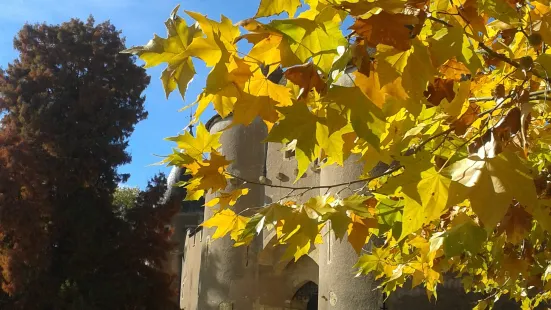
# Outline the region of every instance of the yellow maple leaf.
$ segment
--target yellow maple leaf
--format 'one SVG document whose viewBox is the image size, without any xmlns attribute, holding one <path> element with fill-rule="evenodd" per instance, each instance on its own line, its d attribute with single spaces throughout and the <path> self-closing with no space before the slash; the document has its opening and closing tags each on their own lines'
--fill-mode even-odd
<svg viewBox="0 0 551 310">
<path fill-rule="evenodd" d="M 185 11 L 188 15 L 198 22 L 199 26 L 206 35 L 207 39 L 214 41 L 215 36 L 219 36 L 222 44 L 224 45 L 226 50 L 231 51 L 235 51 L 236 49 L 234 44 L 235 40 L 240 34 L 238 26 L 234 25 L 230 19 L 223 15 L 221 17 L 221 21 L 217 22 L 208 18 L 202 14 L 190 11 Z"/>
<path fill-rule="evenodd" d="M 223 49 L 220 46 L 213 38 L 195 38 L 186 50 L 184 54 L 188 56 L 193 56 L 198 58 L 204 61 L 207 66 L 211 67 L 217 64 L 221 58 Z"/>
<path fill-rule="evenodd" d="M 248 58 L 253 59 L 269 67 L 267 74 L 273 73 L 278 68 L 278 64 L 287 67 L 300 64 L 301 62 L 291 49 L 288 41 L 281 33 L 274 31 L 264 31 L 260 33 L 252 33 L 239 37 L 242 38 L 246 38 L 249 42 L 254 44 L 249 53 Z"/>
<path fill-rule="evenodd" d="M 243 97 L 241 91 L 247 81 L 252 75 L 249 65 L 242 59 L 235 56 L 230 56 L 227 62 L 219 62 L 208 75 L 207 80 L 207 84 L 204 92 L 200 94 L 196 102 L 199 105 L 195 114 L 195 120 L 199 118 L 208 106 L 212 103 L 215 109 L 221 117 L 227 117 L 233 110 L 236 102 Z"/>
<path fill-rule="evenodd" d="M 402 221 L 402 230 L 400 240 L 415 232 L 430 222 L 439 218 L 450 207 L 466 199 L 466 192 L 462 186 L 454 181 L 450 178 L 440 173 L 422 158 L 431 158 L 427 153 L 419 153 L 416 160 L 408 158 L 404 160 L 405 172 L 400 175 L 389 180 L 379 192 L 392 195 L 399 188 L 401 188 L 401 192 L 404 197 L 404 207 Z"/>
<path fill-rule="evenodd" d="M 342 135 L 353 132 L 353 127 L 349 124 L 334 132 L 330 134 L 329 126 L 322 124 L 318 122 L 316 125 L 316 138 L 318 145 L 322 148 L 325 153 L 327 157 L 327 164 L 336 163 L 340 165 L 344 165 L 344 146 L 345 142 Z"/>
<path fill-rule="evenodd" d="M 269 97 L 259 97 L 243 92 L 240 95 L 234 105 L 233 112 L 233 123 L 238 124 L 249 125 L 256 117 L 260 117 L 266 124 L 269 130 L 272 128 L 273 124 L 277 122 L 278 118 L 278 114 L 275 108 L 278 103 Z"/>
<path fill-rule="evenodd" d="M 330 104 L 335 104 L 347 108 L 348 117 L 354 130 L 358 136 L 366 141 L 376 148 L 379 148 L 379 136 L 385 128 L 384 116 L 381 110 L 369 100 L 361 90 L 357 87 L 349 87 L 337 86 L 335 85 L 329 90 L 327 95 L 322 99 Z"/>
<path fill-rule="evenodd" d="M 337 2 L 330 2 L 323 0 L 304 0 L 309 5 L 309 9 L 299 14 L 298 18 L 304 18 L 317 21 L 321 23 L 328 21 L 339 23 L 343 21 L 347 16 L 346 12 L 338 7 L 334 5 L 339 3 Z"/>
<path fill-rule="evenodd" d="M 178 88 L 182 98 L 185 98 L 185 94 L 189 85 L 196 73 L 191 58 L 186 58 L 188 59 L 183 60 L 181 65 L 180 65 L 174 69 L 169 67 L 163 70 L 161 77 L 164 87 L 166 98 L 177 88 Z"/>
<path fill-rule="evenodd" d="M 168 67 L 163 72 L 161 78 L 167 99 L 172 91 L 178 87 L 182 98 L 184 98 L 188 86 L 196 72 L 193 64 L 191 60 L 185 52 L 192 42 L 202 34 L 201 30 L 194 26 L 187 26 L 185 20 L 178 16 L 177 13 L 179 5 L 172 12 L 170 17 L 165 24 L 167 29 L 167 39 L 155 35 L 146 45 L 142 46 L 133 47 L 122 52 L 138 55 L 145 63 L 146 68 L 158 66 L 163 63 L 167 63 Z"/>
<path fill-rule="evenodd" d="M 267 76 L 265 76 L 259 67 L 246 82 L 243 88 L 245 92 L 255 97 L 266 97 L 270 98 L 280 106 L 288 106 L 292 104 L 291 97 L 291 93 L 289 89 L 283 85 L 277 84 L 269 80 Z"/>
<path fill-rule="evenodd" d="M 212 152 L 209 160 L 204 161 L 199 163 L 199 167 L 193 176 L 200 179 L 200 184 L 197 189 L 211 190 L 213 192 L 226 188 L 227 184 L 227 179 L 229 177 L 225 174 L 225 170 L 231 162 L 226 160 L 224 156 L 216 152 Z"/>
<path fill-rule="evenodd" d="M 245 227 L 247 223 L 250 219 L 246 217 L 238 215 L 233 211 L 229 209 L 225 209 L 216 213 L 209 219 L 200 225 L 209 228 L 216 227 L 216 231 L 212 236 L 212 240 L 218 239 L 230 234 L 231 239 L 237 241 L 241 232 Z"/>
<path fill-rule="evenodd" d="M 203 159 L 203 154 L 212 152 L 216 150 L 221 147 L 219 140 L 222 133 L 220 132 L 211 135 L 202 123 L 198 125 L 196 135 L 195 137 L 188 132 L 182 135 L 179 135 L 175 137 L 167 138 L 167 140 L 172 141 L 177 143 L 178 148 L 182 149 L 184 153 L 199 161 Z"/>
<path fill-rule="evenodd" d="M 186 188 L 186 196 L 184 200 L 189 201 L 196 201 L 203 197 L 204 197 L 205 191 L 205 190 L 199 188 L 201 181 L 199 178 L 192 178 L 192 179 L 188 181 L 184 187 Z"/>
<path fill-rule="evenodd" d="M 304 209 L 308 216 L 313 219 L 317 219 L 329 213 L 333 213 L 336 211 L 329 204 L 329 196 L 317 196 L 309 199 L 303 206 Z"/>
<path fill-rule="evenodd" d="M 416 258 L 418 260 L 408 265 L 418 271 L 413 274 L 413 282 L 416 284 L 425 283 L 425 286 L 429 294 L 429 297 L 436 294 L 436 286 L 444 280 L 441 273 L 434 269 L 433 270 L 432 261 L 428 260 L 426 256 L 421 256 Z"/>
<path fill-rule="evenodd" d="M 370 254 L 364 254 L 360 257 L 358 261 L 354 267 L 359 269 L 361 273 L 368 274 L 372 272 L 380 272 L 384 271 L 385 266 L 389 264 L 386 261 L 387 257 L 389 256 L 390 252 L 388 248 L 383 248 L 373 247 L 373 248 Z"/>
<path fill-rule="evenodd" d="M 265 17 L 274 15 L 278 15 L 283 12 L 287 12 L 289 15 L 289 17 L 293 17 L 296 11 L 301 5 L 300 0 L 261 0 L 258 10 L 255 17 Z"/>
<path fill-rule="evenodd" d="M 318 220 L 310 218 L 304 209 L 299 210 L 301 211 L 294 212 L 283 220 L 278 241 L 282 244 L 286 244 L 286 250 L 281 259 L 284 260 L 294 257 L 296 262 L 301 256 L 308 254 L 312 243 L 314 243 L 318 237 L 319 232 L 324 225 L 318 225 Z"/>
<path fill-rule="evenodd" d="M 213 207 L 219 205 L 220 210 L 236 205 L 235 204 L 240 197 L 248 194 L 250 188 L 242 188 L 241 189 L 237 189 L 228 193 L 220 192 L 219 191 L 218 196 L 205 203 L 205 206 L 209 207 Z"/>
<path fill-rule="evenodd" d="M 537 205 L 537 196 L 533 180 L 528 170 L 516 155 L 509 152 L 504 152 L 493 158 L 479 159 L 474 157 L 465 159 L 458 162 L 448 168 L 453 180 L 460 183 L 469 188 L 469 197 L 472 208 L 487 229 L 492 229 L 505 215 L 514 198 L 523 205 L 533 208 Z"/>
</svg>

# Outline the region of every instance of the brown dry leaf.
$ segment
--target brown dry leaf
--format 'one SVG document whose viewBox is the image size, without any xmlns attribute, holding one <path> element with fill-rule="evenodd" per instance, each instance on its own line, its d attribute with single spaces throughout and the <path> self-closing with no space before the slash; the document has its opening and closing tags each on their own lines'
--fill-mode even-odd
<svg viewBox="0 0 551 310">
<path fill-rule="evenodd" d="M 497 98 L 505 98 L 506 94 L 505 88 L 503 84 L 499 84 L 493 92 L 493 95 Z"/>
<path fill-rule="evenodd" d="M 458 81 L 464 80 L 469 78 L 471 74 L 470 70 L 461 62 L 457 61 L 455 57 L 448 60 L 439 68 L 439 72 L 444 75 L 448 79 Z"/>
<path fill-rule="evenodd" d="M 505 257 L 502 263 L 502 267 L 499 271 L 502 275 L 499 276 L 505 277 L 506 276 L 512 280 L 512 281 L 516 281 L 520 274 L 526 277 L 530 274 L 528 271 L 531 267 L 528 261 L 516 257 L 512 254 Z"/>
<path fill-rule="evenodd" d="M 510 45 L 514 39 L 516 34 L 519 31 L 515 28 L 510 28 L 512 29 L 507 29 L 500 31 L 500 34 L 503 40 L 503 44 L 508 45 Z"/>
<path fill-rule="evenodd" d="M 455 133 L 460 136 L 465 134 L 469 126 L 478 118 L 478 114 L 480 113 L 480 108 L 476 103 L 472 102 L 471 102 L 468 109 L 467 110 L 460 118 L 455 121 L 452 125 L 455 129 Z"/>
<path fill-rule="evenodd" d="M 521 127 L 521 110 L 517 107 L 515 107 L 510 110 L 504 118 L 494 127 L 494 131 L 497 137 L 502 141 L 507 140 L 512 136 L 516 134 L 520 131 Z"/>
<path fill-rule="evenodd" d="M 464 23 L 463 18 L 468 21 L 468 25 L 467 29 L 475 30 L 473 34 L 478 35 L 478 32 L 480 32 L 484 35 L 487 35 L 486 25 L 488 21 L 487 17 L 479 13 L 477 0 L 466 0 L 458 12 L 461 12 L 461 16 L 458 16 L 458 20 L 462 23 Z"/>
<path fill-rule="evenodd" d="M 501 233 L 505 232 L 508 241 L 514 244 L 518 244 L 523 240 L 525 236 L 531 229 L 532 215 L 526 211 L 524 207 L 518 206 L 511 206 L 507 212 L 505 216 L 498 227 L 498 232 Z"/>
<path fill-rule="evenodd" d="M 370 235 L 369 229 L 377 227 L 377 220 L 373 218 L 363 218 L 353 213 L 351 215 L 351 222 L 348 228 L 348 240 L 356 252 L 359 254 L 364 246 L 368 240 L 367 240 Z"/>
<path fill-rule="evenodd" d="M 430 103 L 434 106 L 439 106 L 441 102 L 445 97 L 450 103 L 454 99 L 455 95 L 454 89 L 454 81 L 446 79 L 436 78 L 434 82 L 429 85 L 427 91 L 424 92 L 424 95 Z"/>
<path fill-rule="evenodd" d="M 413 37 L 419 35 L 421 32 L 427 16 L 427 13 L 423 10 L 421 10 L 417 16 L 419 20 L 418 23 L 414 25 L 414 27 L 410 36 Z"/>
<path fill-rule="evenodd" d="M 311 90 L 314 89 L 320 94 L 324 93 L 326 89 L 326 84 L 325 82 L 318 73 L 318 71 L 312 62 L 309 62 L 308 64 L 295 66 L 290 68 L 285 71 L 285 77 L 289 80 L 303 89 L 303 90 L 299 98 L 300 99 L 306 98 Z"/>
<path fill-rule="evenodd" d="M 359 72 L 367 76 L 369 76 L 372 69 L 373 62 L 371 60 L 371 56 L 368 54 L 366 42 L 363 38 L 359 37 L 353 45 L 351 49 L 352 53 L 352 58 L 353 62 L 357 67 Z"/>
<path fill-rule="evenodd" d="M 406 26 L 416 25 L 419 23 L 419 19 L 414 16 L 402 14 L 394 14 L 383 11 L 378 14 L 374 15 L 367 19 L 357 19 L 350 29 L 354 30 L 359 35 L 363 37 L 369 45 L 374 47 L 380 44 L 392 46 L 399 50 L 404 51 L 409 50 L 412 44 L 411 37 L 411 30 Z"/>
</svg>

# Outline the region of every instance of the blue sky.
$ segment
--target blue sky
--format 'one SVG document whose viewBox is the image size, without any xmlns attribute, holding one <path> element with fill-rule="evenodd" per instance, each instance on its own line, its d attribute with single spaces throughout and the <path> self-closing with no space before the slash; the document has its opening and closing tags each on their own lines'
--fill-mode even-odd
<svg viewBox="0 0 551 310">
<path fill-rule="evenodd" d="M 108 19 L 122 32 L 128 46 L 145 44 L 155 33 L 165 37 L 164 22 L 174 7 L 180 3 L 180 16 L 185 16 L 183 9 L 202 13 L 213 19 L 219 20 L 221 13 L 235 22 L 254 16 L 259 0 L 90 0 L 1 0 L 0 19 L 0 67 L 6 67 L 17 55 L 12 46 L 13 38 L 24 23 L 46 22 L 52 24 L 57 24 L 75 17 L 85 20 L 92 13 L 97 23 Z M 163 68 L 147 69 L 152 78 L 149 86 L 145 93 L 147 97 L 146 108 L 150 117 L 137 125 L 134 133 L 130 140 L 129 150 L 133 158 L 132 163 L 120 168 L 121 172 L 130 173 L 131 177 L 125 185 L 144 187 L 150 177 L 159 171 L 169 172 L 169 168 L 150 165 L 162 159 L 154 155 L 164 155 L 171 152 L 172 144 L 163 138 L 179 134 L 189 121 L 189 111 L 177 112 L 185 104 L 176 90 L 167 101 L 159 78 Z M 186 96 L 186 103 L 191 103 L 201 91 L 207 72 L 201 62 L 197 69 L 198 73 L 191 85 Z M 201 118 L 204 123 L 214 114 L 210 111 Z"/>
</svg>

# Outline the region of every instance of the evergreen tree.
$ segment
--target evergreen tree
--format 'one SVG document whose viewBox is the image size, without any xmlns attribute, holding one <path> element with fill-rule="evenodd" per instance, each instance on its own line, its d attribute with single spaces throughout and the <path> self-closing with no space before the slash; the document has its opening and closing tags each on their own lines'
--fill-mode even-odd
<svg viewBox="0 0 551 310">
<path fill-rule="evenodd" d="M 13 42 L 20 56 L 0 74 L 0 113 L 4 114 L 0 131 L 0 264 L 3 295 L 0 300 L 1 309 L 167 309 L 170 302 L 170 277 L 159 270 L 160 262 L 170 245 L 164 241 L 167 232 L 156 229 L 166 224 L 155 214 L 164 211 L 162 207 L 155 208 L 155 201 L 164 189 L 162 176 L 156 177 L 145 192 L 140 194 L 136 210 L 123 219 L 117 215 L 112 198 L 118 183 L 129 177 L 116 172 L 119 166 L 130 162 L 131 158 L 125 149 L 135 125 L 147 116 L 144 106 L 145 98 L 142 93 L 150 81 L 144 69 L 136 65 L 132 56 L 119 53 L 126 48 L 119 31 L 108 22 L 98 24 L 91 17 L 85 22 L 75 19 L 60 25 L 37 24 L 24 26 Z"/>
</svg>

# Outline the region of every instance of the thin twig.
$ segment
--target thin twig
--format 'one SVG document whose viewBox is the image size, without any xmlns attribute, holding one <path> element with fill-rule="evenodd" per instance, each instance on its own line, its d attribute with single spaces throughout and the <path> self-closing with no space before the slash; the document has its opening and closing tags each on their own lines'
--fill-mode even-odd
<svg viewBox="0 0 551 310">
<path fill-rule="evenodd" d="M 548 93 L 551 93 L 551 90 L 542 90 L 538 91 L 530 92 L 530 97 L 536 96 Z"/>
<path fill-rule="evenodd" d="M 446 135 L 447 135 L 452 132 L 455 128 L 456 127 L 452 126 L 450 128 L 429 138 L 418 145 L 415 149 L 416 150 L 420 149 L 421 148 L 431 141 L 441 136 Z"/>
<path fill-rule="evenodd" d="M 492 101 L 496 99 L 496 98 L 492 96 L 487 96 L 489 97 L 472 97 L 468 99 L 468 101 L 473 102 L 479 102 Z M 529 95 L 531 100 L 536 99 L 536 98 L 539 99 L 538 95 L 547 94 L 547 93 L 551 93 L 551 90 L 542 90 L 538 91 L 530 92 Z"/>
<path fill-rule="evenodd" d="M 449 134 L 453 131 L 449 130 L 451 131 L 448 131 L 441 141 L 434 149 L 432 152 L 434 153 L 435 152 L 439 149 L 440 149 L 440 148 L 448 138 Z"/>
<path fill-rule="evenodd" d="M 480 113 L 476 116 L 479 118 L 485 115 L 493 113 L 495 111 L 501 107 L 505 101 L 511 97 L 511 95 L 508 96 L 501 99 L 503 100 L 496 105 L 496 106 L 489 110 Z"/>
<path fill-rule="evenodd" d="M 468 99 L 468 101 L 473 102 L 483 102 L 496 100 L 494 96 L 490 96 L 488 97 L 472 97 Z"/>
<path fill-rule="evenodd" d="M 530 97 L 529 101 L 530 100 L 546 100 L 550 99 L 546 96 L 536 96 L 534 97 Z"/>
<path fill-rule="evenodd" d="M 445 21 L 434 17 L 433 16 L 429 16 L 428 18 L 427 16 L 428 19 L 438 23 L 440 23 L 448 27 L 452 27 L 454 26 Z"/>
</svg>

